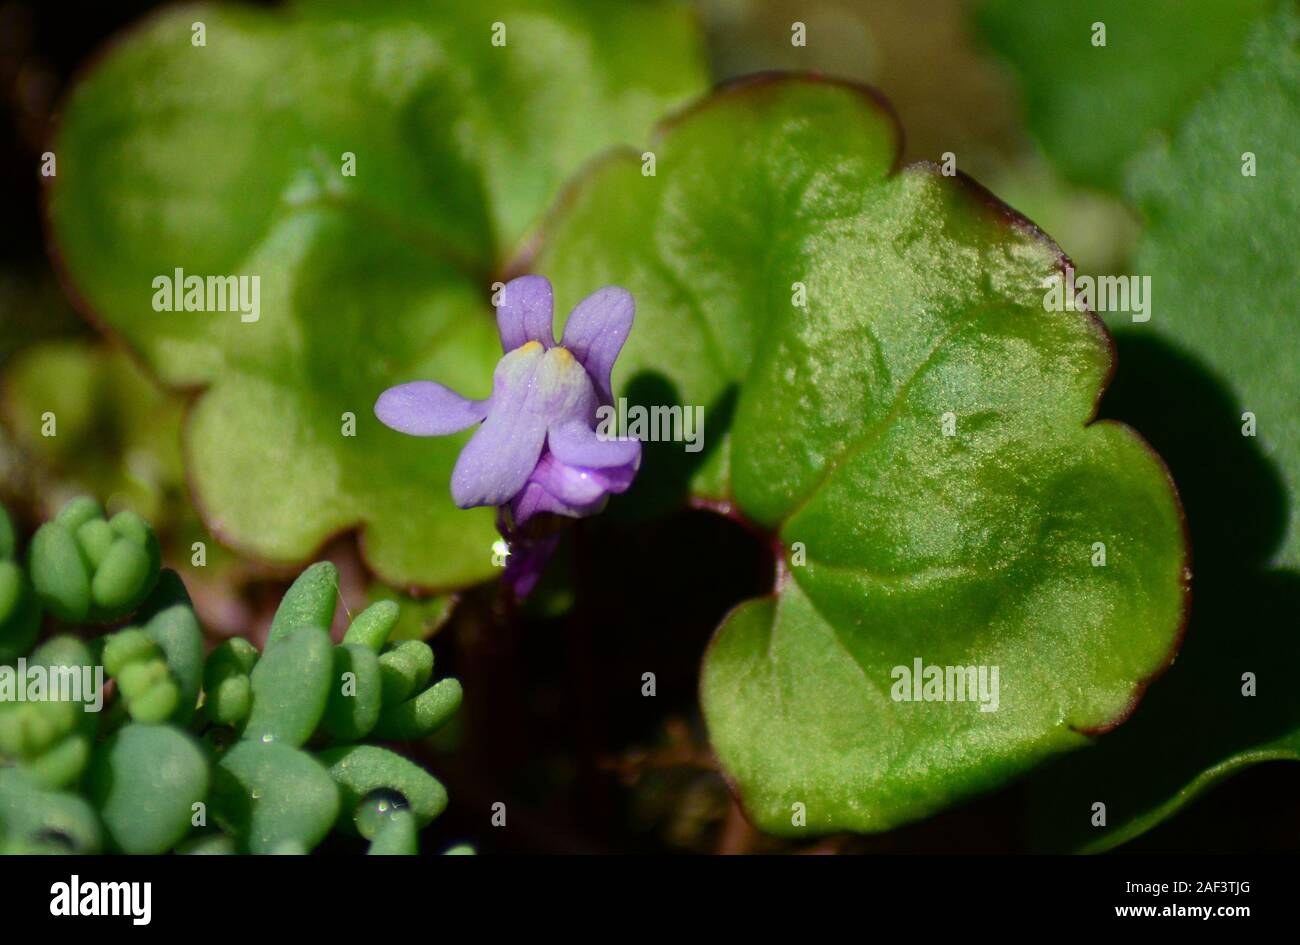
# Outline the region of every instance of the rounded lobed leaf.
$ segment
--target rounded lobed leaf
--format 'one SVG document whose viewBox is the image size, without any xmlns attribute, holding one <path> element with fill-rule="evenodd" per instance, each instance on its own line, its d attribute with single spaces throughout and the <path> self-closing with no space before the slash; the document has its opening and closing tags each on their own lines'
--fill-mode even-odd
<svg viewBox="0 0 1300 945">
<path fill-rule="evenodd" d="M 497 274 L 571 173 L 608 146 L 638 138 L 659 113 L 705 87 L 702 47 L 690 10 L 667 0 L 631 4 L 601 0 L 504 0 L 488 18 L 475 0 L 363 4 L 316 1 L 273 11 L 208 4 L 160 13 L 108 50 L 68 98 L 52 149 L 60 155 L 60 174 L 48 182 L 48 216 L 64 269 L 100 322 L 121 337 L 170 385 L 205 388 L 185 426 L 187 465 L 198 503 L 229 544 L 276 561 L 300 561 L 342 529 L 361 527 L 367 560 L 394 586 L 460 587 L 491 576 L 492 512 L 456 510 L 447 487 L 454 461 L 467 436 L 419 441 L 384 428 L 370 411 L 379 392 L 399 382 L 434 377 L 468 396 L 486 396 L 499 349 L 488 300 Z M 196 18 L 207 25 L 208 44 L 197 56 L 189 40 Z M 199 279 L 199 295 L 187 304 L 185 279 Z M 507 26 L 502 44 L 490 42 L 493 22 Z"/>
<path fill-rule="evenodd" d="M 1081 746 L 1128 715 L 1147 682 L 1168 664 L 1180 638 L 1189 573 L 1179 501 L 1160 459 L 1126 426 L 1090 422 L 1114 364 L 1110 338 L 1092 314 L 1049 307 L 1049 280 L 1060 279 L 1064 256 L 1042 233 L 970 181 L 922 163 L 898 171 L 899 134 L 891 114 L 862 88 L 798 77 L 761 77 L 732 85 L 664 126 L 654 143 L 658 176 L 642 177 L 635 154 L 620 154 L 595 167 L 549 224 L 536 268 L 552 274 L 561 311 L 591 284 L 615 280 L 635 293 L 639 317 L 615 381 L 623 391 L 654 390 L 654 404 L 700 405 L 714 419 L 693 474 L 693 488 L 779 538 L 778 582 L 770 597 L 740 605 L 723 623 L 705 657 L 700 691 L 713 745 L 754 823 L 775 834 L 887 829 L 1004 782 L 1054 753 Z M 649 454 L 642 478 L 658 475 Z"/>
</svg>

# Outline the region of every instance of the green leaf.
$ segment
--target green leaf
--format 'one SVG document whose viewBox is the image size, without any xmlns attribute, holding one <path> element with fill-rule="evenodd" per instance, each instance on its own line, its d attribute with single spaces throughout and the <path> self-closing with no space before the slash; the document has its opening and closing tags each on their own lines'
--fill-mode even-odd
<svg viewBox="0 0 1300 945">
<path fill-rule="evenodd" d="M 1292 2 L 1256 28 L 1243 63 L 1195 107 L 1170 143 L 1155 147 L 1141 159 L 1129 182 L 1148 223 L 1139 247 L 1137 271 L 1152 278 L 1152 320 L 1120 332 L 1121 361 L 1134 369 L 1116 384 L 1117 412 L 1150 431 L 1183 486 L 1198 570 L 1188 641 L 1169 675 L 1156 683 L 1131 722 L 1092 750 L 1064 760 L 1035 780 L 1037 843 L 1048 849 L 1101 851 L 1124 844 L 1163 822 L 1221 781 L 1258 763 L 1300 759 L 1300 695 L 1288 672 L 1300 659 L 1294 616 L 1300 606 L 1300 535 L 1294 510 L 1300 491 L 1300 425 L 1293 414 L 1296 379 L 1294 298 L 1300 291 L 1294 221 L 1300 213 L 1300 159 L 1292 142 L 1300 114 L 1300 15 Z M 1242 151 L 1256 154 L 1256 177 L 1242 176 Z M 1092 825 L 1091 804 L 1107 804 L 1107 826 Z M 1243 436 L 1246 411 L 1254 414 L 1257 436 Z"/>
<path fill-rule="evenodd" d="M 133 723 L 120 730 L 96 749 L 90 769 L 89 794 L 116 849 L 133 854 L 158 854 L 168 851 L 189 831 L 196 804 L 206 799 L 209 782 L 208 762 L 201 748 L 190 736 L 171 726 Z"/>
<path fill-rule="evenodd" d="M 1147 224 L 1137 251 L 1136 271 L 1152 278 L 1153 298 L 1151 321 L 1143 327 L 1189 351 L 1232 385 L 1240 409 L 1230 428 L 1213 431 L 1223 438 L 1243 436 L 1247 412 L 1252 413 L 1260 446 L 1281 471 L 1293 509 L 1300 498 L 1300 416 L 1294 407 L 1300 360 L 1296 358 L 1295 300 L 1300 294 L 1300 274 L 1295 263 L 1300 244 L 1295 222 L 1300 213 L 1300 154 L 1293 139 L 1300 115 L 1300 14 L 1290 2 L 1256 30 L 1246 51 L 1245 63 L 1194 109 L 1171 143 L 1147 153 L 1131 177 L 1130 188 Z M 1300 567 L 1300 521 L 1292 514 L 1275 563 Z M 1244 152 L 1255 155 L 1256 176 L 1243 175 Z"/>
<path fill-rule="evenodd" d="M 205 660 L 202 632 L 180 578 L 174 571 L 164 569 L 158 585 L 144 605 L 144 609 L 153 611 L 142 631 L 153 640 L 161 650 L 171 673 L 178 686 L 178 706 L 171 719 L 181 725 L 187 725 L 193 716 L 202 684 Z"/>
<path fill-rule="evenodd" d="M 145 632 L 137 628 L 128 628 L 106 638 L 103 650 L 103 664 L 106 672 L 116 679 L 118 692 L 124 700 L 132 718 L 139 722 L 163 722 L 179 709 L 181 702 L 179 688 L 171 673 L 159 647 Z"/>
<path fill-rule="evenodd" d="M 1171 131 L 1194 100 L 1240 57 L 1251 25 L 1275 0 L 1142 0 L 983 0 L 976 19 L 988 42 L 1019 72 L 1029 125 L 1047 154 L 1073 182 L 1116 190 L 1122 185 L 1126 163 L 1143 148 L 1153 133 Z M 1094 24 L 1104 24 L 1105 46 L 1093 44 L 1101 33 Z"/>
<path fill-rule="evenodd" d="M 268 642 L 283 638 L 291 632 L 305 626 L 313 626 L 327 629 L 331 626 L 338 596 L 338 569 L 332 562 L 322 561 L 312 565 L 301 573 L 288 589 L 275 613 L 268 634 Z"/>
<path fill-rule="evenodd" d="M 324 731 L 337 741 L 354 741 L 366 737 L 379 721 L 382 704 L 382 685 L 379 661 L 373 650 L 359 644 L 346 644 L 334 648 L 334 668 L 328 704 L 321 725 Z M 352 674 L 350 679 L 345 678 L 346 674 Z"/>
<path fill-rule="evenodd" d="M 252 706 L 251 674 L 260 656 L 253 644 L 241 638 L 231 638 L 213 650 L 205 663 L 204 676 L 205 712 L 214 723 L 238 728 L 247 718 Z"/>
<path fill-rule="evenodd" d="M 1127 717 L 1145 682 L 1167 665 L 1177 644 L 1188 577 L 1179 503 L 1161 462 L 1130 428 L 1090 421 L 1114 363 L 1102 324 L 1083 313 L 1045 311 L 1043 281 L 1060 275 L 1063 256 L 1041 233 L 967 180 L 944 178 L 932 164 L 894 170 L 899 134 L 884 108 L 859 88 L 793 78 L 765 78 L 735 85 L 665 127 L 654 142 L 659 174 L 642 178 L 636 155 L 619 155 L 596 167 L 549 229 L 537 268 L 553 275 L 561 311 L 592 286 L 617 281 L 637 296 L 638 318 L 614 380 L 625 391 L 647 390 L 658 404 L 702 405 L 712 418 L 694 484 L 778 540 L 782 559 L 772 596 L 739 606 L 721 626 L 703 663 L 702 699 L 714 746 L 755 824 L 776 834 L 887 829 L 1004 782 L 1051 755 L 1080 746 Z M 992 712 L 967 702 L 896 701 L 896 669 L 924 665 L 999 668 L 1000 705 Z M 665 452 L 675 442 L 647 450 L 643 477 L 675 473 Z M 1105 566 L 1095 566 L 1097 541 L 1106 544 Z"/>
<path fill-rule="evenodd" d="M 213 833 L 211 834 L 201 835 L 181 845 L 176 852 L 183 855 L 231 855 L 237 852 L 233 839 L 223 834 Z"/>
<path fill-rule="evenodd" d="M 15 442 L 32 461 L 40 479 L 44 496 L 86 493 L 104 497 L 110 509 L 129 508 L 147 517 L 162 531 L 182 517 L 190 517 L 179 444 L 183 399 L 160 391 L 136 363 L 123 351 L 78 340 L 52 341 L 28 347 L 6 367 L 0 389 L 0 405 Z M 41 435 L 47 412 L 54 414 L 57 424 L 55 437 Z"/>
<path fill-rule="evenodd" d="M 384 615 L 395 614 L 393 625 L 384 639 L 396 641 L 403 640 L 427 640 L 438 632 L 450 618 L 459 598 L 458 594 L 448 593 L 417 597 L 395 590 L 377 582 L 372 582 L 367 592 L 367 599 L 374 602 L 371 607 L 354 621 L 354 627 L 365 614 L 382 604 L 392 604 L 394 611 L 381 611 Z"/>
<path fill-rule="evenodd" d="M 40 623 L 40 606 L 26 573 L 16 561 L 12 560 L 16 553 L 16 539 L 13 525 L 4 506 L 0 504 L 0 666 L 27 653 L 38 635 Z"/>
<path fill-rule="evenodd" d="M 333 678 L 334 656 L 329 634 L 323 629 L 308 626 L 300 628 L 277 640 L 269 642 L 250 675 L 252 700 L 251 713 L 242 736 L 246 739 L 266 743 L 276 742 L 296 747 L 305 743 L 317 728 L 326 710 Z"/>
<path fill-rule="evenodd" d="M 418 828 L 414 817 L 407 810 L 399 810 L 388 816 L 375 832 L 366 854 L 371 855 L 418 855 Z"/>
<path fill-rule="evenodd" d="M 91 755 L 91 743 L 99 723 L 97 678 L 94 672 L 96 661 L 84 643 L 73 636 L 52 637 L 27 656 L 27 668 L 44 667 L 49 670 L 74 669 L 74 674 L 49 672 L 46 677 L 41 701 L 16 702 L 8 693 L 0 702 L 0 757 L 17 760 L 29 778 L 39 787 L 49 789 L 63 788 L 77 781 L 85 769 Z M 93 711 L 84 711 L 88 704 Z"/>
<path fill-rule="evenodd" d="M 27 653 L 36 639 L 40 625 L 40 605 L 25 573 L 17 563 L 7 560 L 0 560 L 0 664 L 5 664 Z"/>
<path fill-rule="evenodd" d="M 219 761 L 215 772 L 212 802 L 213 816 L 223 827 L 240 838 L 242 844 L 249 852 L 260 854 L 275 852 L 289 844 L 307 851 L 314 848 L 328 833 L 338 814 L 339 791 L 323 767 L 308 754 L 283 744 L 244 741 L 234 745 Z"/>
<path fill-rule="evenodd" d="M 434 662 L 433 650 L 421 641 L 403 641 L 388 649 L 379 658 L 383 687 L 383 700 L 386 707 L 402 702 L 413 694 L 431 678 Z"/>
<path fill-rule="evenodd" d="M 381 652 L 390 635 L 399 622 L 401 608 L 394 600 L 377 600 L 355 617 L 350 623 L 343 640 L 344 644 L 353 644 L 365 646 L 377 654 Z"/>
<path fill-rule="evenodd" d="M 14 768 L 0 768 L 0 838 L 11 843 L 46 845 L 32 852 L 98 853 L 102 840 L 100 825 L 93 809 L 82 798 L 67 793 L 44 791 L 21 770 Z"/>
<path fill-rule="evenodd" d="M 353 833 L 370 822 L 373 812 L 368 806 L 377 796 L 390 797 L 395 792 L 414 816 L 418 827 L 423 828 L 443 811 L 447 804 L 446 790 L 438 780 L 418 766 L 389 750 L 371 745 L 355 745 L 330 749 L 317 753 L 317 757 L 328 769 L 341 791 L 340 828 Z"/>
<path fill-rule="evenodd" d="M 419 440 L 385 429 L 371 413 L 377 394 L 394 383 L 432 376 L 470 396 L 486 395 L 499 349 L 489 302 L 491 286 L 569 174 L 609 145 L 640 139 L 653 118 L 703 86 L 702 52 L 689 10 L 674 3 L 508 0 L 488 11 L 472 0 L 407 3 L 303 2 L 283 12 L 201 6 L 161 13 L 111 49 L 71 95 L 53 148 L 60 156 L 60 175 L 51 181 L 48 216 L 67 271 L 89 306 L 168 384 L 205 388 L 186 424 L 187 457 L 196 499 L 230 544 L 269 560 L 302 560 L 337 531 L 360 526 L 373 569 L 394 585 L 459 586 L 491 576 L 492 513 L 455 510 L 447 486 L 463 437 Z M 239 312 L 155 311 L 153 281 L 180 269 L 190 276 L 259 276 L 258 320 L 242 321 Z M 205 22 L 207 46 L 191 46 L 191 23 Z M 505 46 L 491 43 L 494 21 L 506 25 Z M 355 155 L 355 176 L 343 175 L 345 154 Z"/>
<path fill-rule="evenodd" d="M 458 680 L 450 678 L 442 680 L 416 696 L 396 705 L 385 707 L 373 732 L 376 738 L 395 741 L 413 740 L 425 737 L 447 723 L 459 708 L 463 697 L 463 690 Z"/>
<path fill-rule="evenodd" d="M 29 565 L 33 585 L 42 605 L 62 621 L 106 623 L 131 612 L 146 598 L 158 580 L 161 554 L 156 536 L 150 526 L 136 513 L 125 509 L 107 520 L 96 501 L 84 496 L 71 500 L 53 521 L 45 522 L 34 535 L 29 550 Z"/>
</svg>

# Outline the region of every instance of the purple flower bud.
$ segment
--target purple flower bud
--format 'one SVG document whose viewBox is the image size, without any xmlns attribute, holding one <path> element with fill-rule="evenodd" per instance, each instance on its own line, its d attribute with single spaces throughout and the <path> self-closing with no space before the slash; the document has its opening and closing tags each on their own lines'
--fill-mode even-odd
<svg viewBox="0 0 1300 945">
<path fill-rule="evenodd" d="M 627 490 L 638 470 L 641 450 L 639 441 L 601 439 L 596 435 L 597 407 L 612 404 L 611 374 L 615 360 L 631 330 L 635 301 L 625 289 L 610 286 L 590 294 L 571 312 L 558 347 L 553 338 L 553 300 L 550 282 L 541 276 L 523 276 L 506 284 L 497 310 L 504 355 L 494 370 L 492 395 L 485 400 L 470 400 L 433 381 L 415 381 L 384 390 L 375 406 L 376 415 L 387 427 L 416 436 L 447 435 L 479 425 L 460 455 L 451 476 L 451 493 L 458 507 L 498 506 L 498 527 L 511 546 L 506 581 L 522 597 L 531 589 L 559 539 L 552 529 L 541 535 L 523 527 L 539 513 L 578 519 L 602 511 L 609 495 Z"/>
</svg>

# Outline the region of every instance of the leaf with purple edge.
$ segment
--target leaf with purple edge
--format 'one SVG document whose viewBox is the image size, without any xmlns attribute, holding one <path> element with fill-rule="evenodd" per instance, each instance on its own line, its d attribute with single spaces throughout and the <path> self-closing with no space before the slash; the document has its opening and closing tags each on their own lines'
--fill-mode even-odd
<svg viewBox="0 0 1300 945">
<path fill-rule="evenodd" d="M 366 3 L 316 0 L 273 11 L 231 6 L 199 6 L 159 13 L 104 54 L 67 100 L 53 148 L 61 157 L 48 194 L 50 228 L 77 296 L 170 387 L 202 388 L 185 425 L 186 462 L 197 503 L 211 527 L 242 552 L 277 561 L 302 561 L 338 531 L 360 527 L 367 560 L 381 577 L 398 587 L 455 588 L 492 574 L 493 513 L 455 510 L 446 485 L 465 437 L 417 441 L 383 428 L 370 410 L 380 392 L 396 383 L 430 376 L 474 396 L 486 395 L 497 353 L 490 306 L 491 286 L 567 176 L 607 146 L 637 138 L 663 110 L 704 87 L 701 44 L 688 10 L 671 3 L 509 0 L 489 12 L 472 1 Z M 243 311 L 155 310 L 156 292 L 178 270 L 190 277 L 258 276 L 258 304 L 243 296 Z M 195 20 L 206 25 L 206 46 L 190 43 Z M 494 21 L 505 25 L 505 45 L 492 43 Z"/>
<path fill-rule="evenodd" d="M 593 283 L 618 282 L 638 298 L 638 325 L 617 365 L 614 387 L 624 395 L 649 376 L 679 404 L 712 410 L 732 398 L 735 411 L 695 473 L 695 487 L 780 539 L 783 555 L 772 595 L 740 604 L 721 625 L 703 661 L 702 700 L 715 750 L 754 823 L 784 835 L 889 829 L 1012 779 L 1052 755 L 1082 746 L 1129 715 L 1146 682 L 1169 664 L 1180 637 L 1189 575 L 1180 504 L 1163 464 L 1130 428 L 1091 420 L 1114 366 L 1110 338 L 1094 316 L 1044 309 L 1044 280 L 1059 275 L 1065 258 L 1049 239 L 966 178 L 946 179 L 930 164 L 897 169 L 898 129 L 887 107 L 858 87 L 792 76 L 736 83 L 665 125 L 653 141 L 658 174 L 643 177 L 638 154 L 619 153 L 592 169 L 549 223 L 537 268 L 552 274 L 561 311 Z M 900 680 L 920 659 L 925 667 L 972 667 L 1001 680 L 997 703 L 900 701 Z M 641 476 L 655 476 L 650 453 Z"/>
</svg>

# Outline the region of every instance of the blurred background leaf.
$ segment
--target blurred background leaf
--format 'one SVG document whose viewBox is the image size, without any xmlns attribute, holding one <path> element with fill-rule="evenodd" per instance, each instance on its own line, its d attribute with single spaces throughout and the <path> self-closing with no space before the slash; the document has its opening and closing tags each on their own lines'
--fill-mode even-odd
<svg viewBox="0 0 1300 945">
<path fill-rule="evenodd" d="M 1131 721 L 1092 749 L 1064 762 L 1043 778 L 1034 796 L 1039 841 L 1053 848 L 1102 850 L 1130 841 L 1176 813 L 1212 786 L 1262 761 L 1300 760 L 1300 691 L 1291 681 L 1300 656 L 1294 616 L 1300 607 L 1300 538 L 1293 513 L 1300 480 L 1300 423 L 1295 410 L 1300 368 L 1296 347 L 1295 298 L 1300 297 L 1295 220 L 1300 217 L 1300 157 L 1294 141 L 1300 122 L 1300 12 L 1290 3 L 1255 26 L 1244 60 L 1194 107 L 1173 138 L 1144 154 L 1131 174 L 1131 188 L 1148 222 L 1137 252 L 1137 271 L 1152 277 L 1152 321 L 1116 331 L 1123 367 L 1106 410 L 1147 430 L 1181 486 L 1193 542 L 1196 575 L 1191 623 L 1183 651 L 1166 678 L 1157 681 Z M 1088 809 L 1097 800 L 1108 806 L 1108 829 L 1091 828 Z M 1257 157 L 1256 175 L 1242 174 L 1245 150 Z M 1257 436 L 1245 436 L 1244 411 L 1256 414 Z"/>
<path fill-rule="evenodd" d="M 1001 0 L 982 0 L 977 17 L 983 33 L 995 49 L 1010 61 L 1019 75 L 1029 126 L 1049 157 L 1072 182 L 1118 191 L 1123 185 L 1125 166 L 1157 133 L 1171 131 L 1194 101 L 1222 72 L 1240 58 L 1251 24 L 1274 0 Z"/>
<path fill-rule="evenodd" d="M 0 401 L 14 444 L 50 478 L 41 488 L 42 515 L 52 517 L 65 502 L 77 494 L 101 495 L 110 514 L 128 508 L 152 521 L 171 525 L 188 509 L 179 434 L 183 405 L 179 398 L 161 392 L 125 354 L 87 340 L 69 339 L 31 345 L 7 364 Z M 41 434 L 46 413 L 54 414 L 57 435 Z"/>
<path fill-rule="evenodd" d="M 391 584 L 446 588 L 475 583 L 491 575 L 492 510 L 456 510 L 445 483 L 465 437 L 416 440 L 383 428 L 372 414 L 377 394 L 394 383 L 433 376 L 470 396 L 486 396 L 499 348 L 488 300 L 504 266 L 573 170 L 605 147 L 642 138 L 654 118 L 704 87 L 699 38 L 685 9 L 668 3 L 511 1 L 487 19 L 472 0 L 374 5 L 316 0 L 269 13 L 249 7 L 198 7 L 160 13 L 111 50 L 69 98 L 55 145 L 61 164 L 50 193 L 50 223 L 68 273 L 88 304 L 168 385 L 205 387 L 185 425 L 186 457 L 197 501 L 210 528 L 247 554 L 279 563 L 304 559 L 337 532 L 358 527 L 370 567 Z M 236 314 L 153 311 L 154 279 L 178 268 L 197 276 L 242 275 L 261 277 L 260 319 L 245 324 Z M 190 45 L 195 20 L 206 25 L 207 46 Z M 355 177 L 346 173 L 347 154 L 356 155 Z"/>
</svg>

